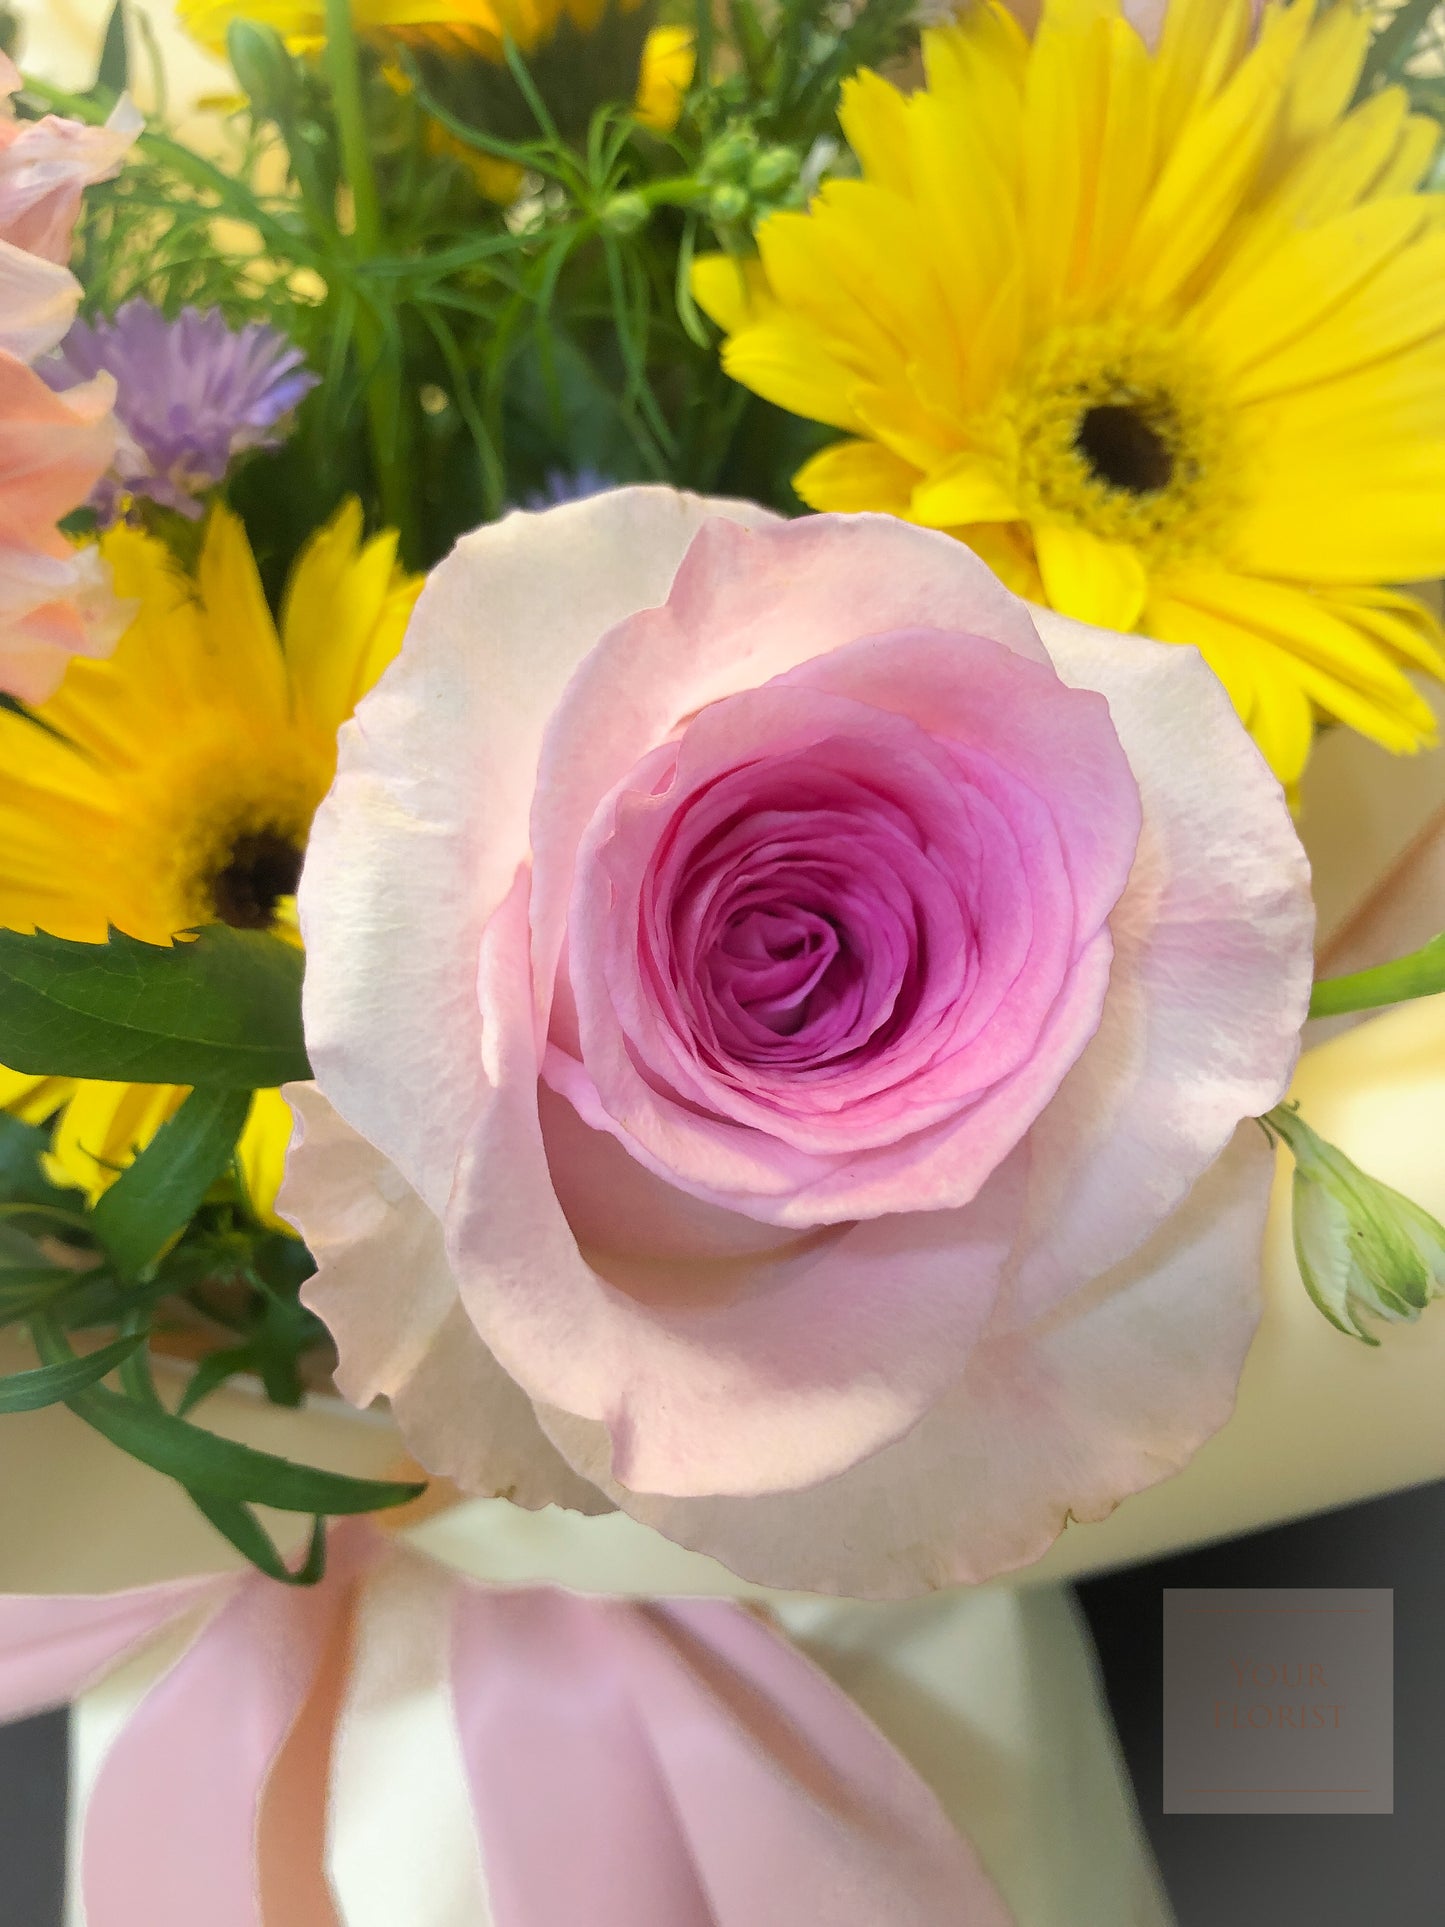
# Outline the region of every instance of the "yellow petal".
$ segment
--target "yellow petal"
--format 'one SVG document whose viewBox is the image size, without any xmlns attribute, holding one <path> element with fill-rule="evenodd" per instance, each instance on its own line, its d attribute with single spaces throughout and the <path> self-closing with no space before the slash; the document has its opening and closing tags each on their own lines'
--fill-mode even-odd
<svg viewBox="0 0 1445 1927">
<path fill-rule="evenodd" d="M 732 377 L 784 409 L 854 433 L 865 428 L 849 397 L 857 376 L 828 355 L 811 324 L 780 313 L 733 336 L 722 349 L 723 366 Z"/>
<path fill-rule="evenodd" d="M 283 1177 L 292 1128 L 292 1117 L 280 1090 L 266 1089 L 255 1091 L 237 1148 L 237 1159 L 247 1196 L 258 1217 L 271 1227 L 296 1238 L 295 1229 L 276 1214 L 275 1203 Z"/>
<path fill-rule="evenodd" d="M 668 133 L 677 125 L 685 95 L 692 83 L 696 62 L 695 36 L 689 28 L 674 25 L 654 28 L 649 33 L 644 47 L 634 112 L 640 123 L 658 133 Z"/>
<path fill-rule="evenodd" d="M 692 267 L 689 287 L 696 303 L 725 333 L 736 333 L 761 318 L 764 310 L 772 305 L 760 263 L 753 261 L 745 262 L 727 254 L 718 252 L 696 257 Z"/>
<path fill-rule="evenodd" d="M 309 542 L 295 564 L 283 604 L 282 631 L 296 717 L 313 731 L 326 754 L 333 755 L 337 731 L 397 652 L 422 581 L 404 576 L 396 561 L 396 537 L 391 532 L 363 543 L 361 505 L 351 500 Z"/>
<path fill-rule="evenodd" d="M 975 523 L 1010 522 L 1019 518 L 1019 508 L 1015 497 L 993 468 L 971 456 L 963 456 L 951 465 L 919 482 L 913 493 L 909 514 L 915 519 L 932 527 L 946 528 Z"/>
<path fill-rule="evenodd" d="M 848 513 L 873 511 L 906 516 L 919 471 L 887 448 L 873 441 L 854 440 L 840 442 L 814 456 L 793 478 L 793 487 L 804 502 L 820 512 Z"/>
<path fill-rule="evenodd" d="M 1146 571 L 1136 552 L 1123 545 L 1105 542 L 1077 524 L 1043 523 L 1034 525 L 1033 536 L 1046 598 L 1051 607 L 1095 626 L 1127 632 L 1134 629 L 1144 608 L 1148 587 Z"/>
<path fill-rule="evenodd" d="M 861 163 L 868 179 L 906 195 L 912 183 L 907 122 L 909 105 L 898 90 L 877 73 L 865 69 L 844 82 L 838 116 L 846 139 Z"/>
<path fill-rule="evenodd" d="M 36 1125 L 44 1123 L 69 1100 L 76 1087 L 72 1079 L 31 1076 L 15 1072 L 0 1066 L 0 1108 L 25 1123 Z"/>
</svg>

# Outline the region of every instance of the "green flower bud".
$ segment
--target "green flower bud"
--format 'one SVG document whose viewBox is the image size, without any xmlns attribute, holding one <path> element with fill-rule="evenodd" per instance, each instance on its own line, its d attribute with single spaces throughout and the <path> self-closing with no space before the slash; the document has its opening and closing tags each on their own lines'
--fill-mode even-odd
<svg viewBox="0 0 1445 1927">
<path fill-rule="evenodd" d="M 751 207 L 750 198 L 745 189 L 733 183 L 723 183 L 714 188 L 709 196 L 708 207 L 709 218 L 716 226 L 727 226 L 743 221 L 749 214 Z"/>
<path fill-rule="evenodd" d="M 1279 1107 L 1260 1121 L 1290 1147 L 1296 1166 L 1292 1196 L 1294 1249 L 1305 1286 L 1320 1311 L 1341 1330 L 1370 1344 L 1379 1344 L 1362 1321 L 1414 1322 L 1432 1298 L 1445 1295 L 1445 1225 L 1394 1189 L 1368 1176 L 1337 1148 L 1317 1135 L 1292 1108 Z"/>
<path fill-rule="evenodd" d="M 700 177 L 708 181 L 729 182 L 741 181 L 747 174 L 757 154 L 758 142 L 756 134 L 749 128 L 731 130 L 713 143 L 704 154 L 699 170 Z"/>
<path fill-rule="evenodd" d="M 753 162 L 747 177 L 747 184 L 752 194 L 760 198 L 772 198 L 788 188 L 796 181 L 800 168 L 800 158 L 794 150 L 785 146 L 775 146 L 764 150 Z"/>
<path fill-rule="evenodd" d="M 296 96 L 296 78 L 291 60 L 279 35 L 270 27 L 247 19 L 234 19 L 227 30 L 227 54 L 237 78 L 257 117 L 285 124 L 294 112 Z"/>
<path fill-rule="evenodd" d="M 651 208 L 642 194 L 635 192 L 623 192 L 613 196 L 600 210 L 599 219 L 604 229 L 614 235 L 625 238 L 636 233 L 646 226 L 651 217 Z"/>
</svg>

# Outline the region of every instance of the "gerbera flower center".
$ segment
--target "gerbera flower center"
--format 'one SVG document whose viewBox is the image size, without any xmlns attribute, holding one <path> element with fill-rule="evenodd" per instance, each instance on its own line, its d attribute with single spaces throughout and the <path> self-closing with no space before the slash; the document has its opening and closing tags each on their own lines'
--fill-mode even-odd
<svg viewBox="0 0 1445 1927">
<path fill-rule="evenodd" d="M 270 929 L 281 899 L 295 895 L 301 872 L 303 851 L 289 834 L 273 827 L 239 834 L 222 865 L 210 879 L 208 887 L 215 919 L 238 929 Z"/>
<path fill-rule="evenodd" d="M 1046 337 L 1024 367 L 1009 409 L 1009 430 L 1017 450 L 1018 494 L 1026 519 L 1078 522 L 1104 540 L 1131 545 L 1154 562 L 1214 539 L 1233 509 L 1236 465 L 1227 458 L 1227 414 L 1210 381 L 1181 343 L 1164 332 L 1119 322 L 1063 327 Z"/>
<path fill-rule="evenodd" d="M 145 813 L 151 857 L 154 920 L 176 932 L 219 921 L 238 929 L 292 932 L 294 900 L 313 814 L 326 788 L 327 770 L 289 742 L 290 757 L 270 760 L 261 745 L 246 741 L 225 745 L 212 740 L 206 752 L 156 771 L 157 799 Z"/>
<path fill-rule="evenodd" d="M 1168 440 L 1137 405 L 1111 403 L 1090 407 L 1081 417 L 1075 443 L 1096 476 L 1110 487 L 1142 495 L 1167 489 L 1174 472 L 1174 455 Z"/>
</svg>

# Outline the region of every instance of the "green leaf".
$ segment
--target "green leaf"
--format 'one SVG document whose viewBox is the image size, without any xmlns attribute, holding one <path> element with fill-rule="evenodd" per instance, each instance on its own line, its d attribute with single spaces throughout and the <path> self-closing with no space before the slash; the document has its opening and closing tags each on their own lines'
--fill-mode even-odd
<svg viewBox="0 0 1445 1927">
<path fill-rule="evenodd" d="M 0 1265 L 0 1326 L 22 1322 L 40 1311 L 54 1306 L 93 1275 L 63 1267 Z"/>
<path fill-rule="evenodd" d="M 176 1410 L 176 1417 L 184 1418 L 206 1398 L 238 1374 L 257 1371 L 259 1366 L 258 1352 L 254 1346 L 247 1344 L 217 1350 L 202 1359 L 188 1380 Z"/>
<path fill-rule="evenodd" d="M 36 1410 L 70 1398 L 92 1386 L 123 1362 L 137 1347 L 141 1338 L 134 1334 L 87 1355 L 70 1357 L 58 1362 L 0 1377 L 0 1414 Z"/>
<path fill-rule="evenodd" d="M 147 1411 L 118 1394 L 101 1388 L 84 1392 L 71 1401 L 72 1409 L 122 1450 L 181 1482 L 194 1494 L 269 1506 L 276 1510 L 337 1515 L 364 1514 L 406 1503 L 424 1491 L 424 1484 L 359 1479 L 304 1466 L 214 1435 L 164 1412 Z"/>
<path fill-rule="evenodd" d="M 1384 964 L 1336 978 L 1319 980 L 1314 986 L 1309 1009 L 1311 1018 L 1327 1017 L 1381 1007 L 1445 991 L 1445 932 L 1413 952 Z"/>
<path fill-rule="evenodd" d="M 1397 77 L 1414 50 L 1416 42 L 1425 31 L 1438 0 L 1404 0 L 1375 34 L 1363 67 L 1355 99 L 1360 100 L 1376 87 Z"/>
<path fill-rule="evenodd" d="M 59 1189 L 45 1175 L 39 1160 L 50 1144 L 50 1129 L 28 1124 L 6 1112 L 0 1112 L 0 1195 L 5 1201 L 71 1207 L 77 1204 L 75 1192 Z"/>
<path fill-rule="evenodd" d="M 94 90 L 117 95 L 124 93 L 129 84 L 129 58 L 126 34 L 125 0 L 115 0 L 105 31 Z"/>
<path fill-rule="evenodd" d="M 271 934 L 212 925 L 175 946 L 151 946 L 114 931 L 106 945 L 76 943 L 45 935 L 0 931 L 0 1062 L 24 1074 L 255 1090 L 311 1076 L 302 1036 L 300 1001 L 303 961 L 300 950 Z"/>
<path fill-rule="evenodd" d="M 277 1510 L 336 1515 L 366 1513 L 404 1504 L 424 1491 L 424 1484 L 359 1479 L 306 1466 L 211 1434 L 159 1408 L 148 1407 L 105 1387 L 83 1390 L 67 1400 L 72 1410 L 119 1448 L 197 1493 L 216 1499 L 268 1505 Z M 36 1347 L 47 1364 L 62 1362 L 74 1356 L 55 1321 L 40 1315 L 31 1322 Z"/>
<path fill-rule="evenodd" d="M 297 1587 L 316 1585 L 324 1575 L 326 1560 L 325 1518 L 316 1517 L 306 1559 L 295 1571 L 290 1567 L 254 1514 L 246 1506 L 211 1498 L 192 1490 L 189 1496 L 206 1519 L 256 1568 L 279 1583 Z"/>
<path fill-rule="evenodd" d="M 92 1227 L 122 1276 L 135 1276 L 160 1255 L 174 1235 L 186 1227 L 209 1189 L 228 1164 L 249 1110 L 252 1094 L 242 1089 L 195 1089 L 97 1202 L 92 1213 Z"/>
</svg>

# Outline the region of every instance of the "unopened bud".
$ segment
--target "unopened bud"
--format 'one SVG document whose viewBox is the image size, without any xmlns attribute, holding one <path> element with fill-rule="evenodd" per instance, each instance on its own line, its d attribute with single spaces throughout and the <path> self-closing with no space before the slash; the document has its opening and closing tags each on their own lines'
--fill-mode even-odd
<svg viewBox="0 0 1445 1927">
<path fill-rule="evenodd" d="M 738 181 L 746 175 L 757 154 L 758 144 L 756 133 L 744 127 L 725 134 L 712 144 L 704 155 L 699 172 L 704 179 L 721 182 Z"/>
<path fill-rule="evenodd" d="M 239 82 L 258 118 L 273 120 L 283 124 L 290 118 L 296 98 L 296 76 L 282 39 L 273 28 L 251 20 L 234 19 L 227 30 L 227 54 Z"/>
<path fill-rule="evenodd" d="M 635 192 L 623 192 L 613 196 L 601 209 L 599 217 L 602 227 L 611 234 L 624 238 L 636 233 L 646 226 L 651 217 L 651 208 L 642 194 Z"/>
<path fill-rule="evenodd" d="M 1280 1106 L 1260 1121 L 1292 1151 L 1296 1165 L 1292 1197 L 1294 1249 L 1305 1286 L 1317 1306 L 1337 1328 L 1372 1345 L 1378 1343 L 1363 1321 L 1414 1322 L 1432 1299 L 1445 1293 L 1445 1226 L 1408 1198 L 1365 1173 L 1333 1145 L 1320 1137 L 1293 1109 Z"/>
<path fill-rule="evenodd" d="M 800 168 L 800 160 L 794 150 L 785 146 L 776 146 L 763 150 L 752 163 L 746 180 L 751 193 L 760 198 L 772 198 L 792 185 L 797 179 Z"/>
<path fill-rule="evenodd" d="M 750 212 L 751 204 L 750 198 L 745 189 L 733 183 L 722 183 L 713 189 L 708 199 L 708 214 L 714 225 L 723 226 L 735 224 L 745 219 Z"/>
</svg>

